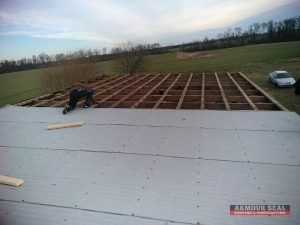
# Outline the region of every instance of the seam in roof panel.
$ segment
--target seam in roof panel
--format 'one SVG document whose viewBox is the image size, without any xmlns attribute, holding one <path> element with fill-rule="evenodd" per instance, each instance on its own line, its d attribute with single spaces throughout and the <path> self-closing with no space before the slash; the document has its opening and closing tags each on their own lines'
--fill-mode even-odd
<svg viewBox="0 0 300 225">
<path fill-rule="evenodd" d="M 127 214 L 112 212 L 96 210 L 90 209 L 82 208 L 67 206 L 56 205 L 43 203 L 34 202 L 24 201 L 19 201 L 3 199 L 0 199 L 0 202 L 9 202 L 25 204 L 32 205 L 42 206 L 59 208 L 76 210 L 90 212 L 107 214 L 120 216 L 129 217 L 141 218 L 142 219 L 157 221 L 165 222 L 175 224 L 195 225 L 201 225 L 201 223 L 193 223 L 181 221 L 177 221 L 164 219 L 156 218 L 152 217 L 140 216 L 133 213 L 131 214 Z"/>
<path fill-rule="evenodd" d="M 158 154 L 142 153 L 129 152 L 115 151 L 94 150 L 90 149 L 66 149 L 56 148 L 30 147 L 10 146 L 0 146 L 1 149 L 1 147 L 12 148 L 20 148 L 36 150 L 43 149 L 47 150 L 73 152 L 95 153 L 104 154 L 114 154 L 131 155 L 144 156 L 159 157 L 176 159 L 197 160 L 212 161 L 225 162 L 234 163 L 255 164 L 267 165 L 276 166 L 283 166 L 296 167 L 300 167 L 300 164 L 295 164 L 275 163 L 264 162 L 252 161 L 234 160 L 220 159 L 214 158 L 194 157 L 181 156 L 169 155 Z"/>
</svg>

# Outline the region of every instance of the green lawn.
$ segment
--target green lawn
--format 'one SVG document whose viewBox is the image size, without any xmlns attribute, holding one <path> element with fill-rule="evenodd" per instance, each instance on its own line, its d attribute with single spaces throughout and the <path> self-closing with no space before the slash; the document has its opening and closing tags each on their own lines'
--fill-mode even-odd
<svg viewBox="0 0 300 225">
<path fill-rule="evenodd" d="M 257 72 L 257 65 L 262 72 L 268 72 L 273 70 L 292 66 L 294 64 L 299 64 L 294 66 L 299 69 L 300 53 L 300 42 L 289 42 L 287 43 L 281 43 L 249 46 L 217 50 L 210 51 L 198 57 L 190 59 L 184 59 L 176 57 L 181 53 L 170 53 L 162 55 L 156 55 L 150 56 L 151 67 L 148 70 L 152 72 L 156 71 L 165 73 L 170 72 L 184 72 L 188 71 L 195 72 L 203 72 L 201 71 L 212 72 L 237 71 L 252 72 Z M 290 72 L 296 72 L 295 70 Z"/>
<path fill-rule="evenodd" d="M 193 57 L 182 57 L 185 53 L 175 52 L 158 55 L 148 55 L 149 67 L 143 72 L 148 73 L 168 73 L 191 72 L 236 72 L 240 71 L 242 72 L 290 110 L 295 111 L 300 115 L 300 96 L 294 96 L 292 88 L 278 89 L 268 83 L 266 78 L 267 74 L 274 70 L 287 70 L 295 76 L 295 78 L 300 78 L 300 41 L 296 42 L 291 42 L 259 45 L 240 47 L 227 49 L 215 50 L 197 54 Z M 43 73 L 43 70 L 31 70 L 29 71 L 19 72 L 0 75 L 0 106 L 7 104 L 12 104 L 30 98 L 38 96 L 46 91 L 40 87 L 39 80 Z M 112 60 L 100 63 L 97 63 L 97 74 L 112 74 L 116 73 Z"/>
<path fill-rule="evenodd" d="M 0 106 L 8 104 L 12 104 L 31 98 L 38 96 L 44 92 L 41 88 L 39 80 L 43 72 L 39 69 L 35 70 L 29 70 L 20 72 L 16 72 L 4 74 L 0 74 Z"/>
</svg>

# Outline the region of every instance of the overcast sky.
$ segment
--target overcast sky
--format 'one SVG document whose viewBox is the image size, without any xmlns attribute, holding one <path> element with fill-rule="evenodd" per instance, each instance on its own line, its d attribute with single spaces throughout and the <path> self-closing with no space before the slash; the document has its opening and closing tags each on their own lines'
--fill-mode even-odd
<svg viewBox="0 0 300 225">
<path fill-rule="evenodd" d="M 297 15 L 300 5 L 299 0 L 195 0 L 0 0 L 0 59 L 18 59 L 22 57 L 30 57 L 41 52 L 45 52 L 49 54 L 64 53 L 80 48 L 105 48 L 109 49 L 119 43 L 127 40 L 146 43 L 153 43 L 157 42 L 163 45 L 180 43 L 201 38 L 196 34 L 209 29 L 225 29 L 234 26 L 243 25 L 243 21 L 252 18 L 253 22 L 263 22 L 256 15 L 270 14 L 263 19 L 270 18 L 276 21 L 281 14 L 282 8 L 282 16 L 292 17 Z M 276 12 L 272 18 L 272 11 Z"/>
</svg>

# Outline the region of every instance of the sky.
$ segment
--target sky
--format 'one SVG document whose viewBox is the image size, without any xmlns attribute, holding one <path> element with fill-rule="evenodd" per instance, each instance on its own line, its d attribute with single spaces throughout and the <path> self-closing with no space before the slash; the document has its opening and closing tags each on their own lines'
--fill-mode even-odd
<svg viewBox="0 0 300 225">
<path fill-rule="evenodd" d="M 266 22 L 271 19 L 275 21 L 300 15 L 300 0 L 251 0 L 247 1 L 237 0 L 0 0 L 0 60 L 7 59 L 19 59 L 23 57 L 29 58 L 42 52 L 52 55 L 60 53 L 65 53 L 79 49 L 97 48 L 101 50 L 106 47 L 107 51 L 123 42 L 130 41 L 140 43 L 159 43 L 163 46 L 171 44 L 177 44 L 201 39 L 205 36 L 213 36 L 227 29 L 239 26 L 246 29 L 251 24 L 255 22 Z"/>
</svg>

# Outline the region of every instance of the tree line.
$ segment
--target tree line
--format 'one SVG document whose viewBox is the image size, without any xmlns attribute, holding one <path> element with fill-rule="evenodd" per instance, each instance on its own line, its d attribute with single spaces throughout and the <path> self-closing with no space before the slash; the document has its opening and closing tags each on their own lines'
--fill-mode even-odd
<svg viewBox="0 0 300 225">
<path fill-rule="evenodd" d="M 41 84 L 44 89 L 48 89 L 49 91 L 62 89 L 68 87 L 77 82 L 82 81 L 88 81 L 95 78 L 96 72 L 96 66 L 95 62 L 99 60 L 96 54 L 95 55 L 87 54 L 90 52 L 81 51 L 77 51 L 72 54 L 67 56 L 56 58 L 55 62 L 52 66 L 43 69 L 44 73 L 41 79 Z M 111 53 L 106 56 L 108 56 L 117 59 L 113 62 L 115 67 L 119 72 L 132 75 L 139 71 L 142 71 L 148 65 L 146 57 L 147 54 L 157 54 L 160 46 L 159 44 L 141 44 L 128 41 L 119 45 L 112 49 Z"/>
<path fill-rule="evenodd" d="M 22 58 L 18 60 L 4 60 L 0 61 L 0 73 L 6 73 L 27 70 L 31 69 L 46 68 L 58 65 L 65 64 L 71 64 L 68 62 L 76 60 L 82 62 L 96 62 L 115 59 L 117 58 L 119 53 L 121 52 L 119 47 L 114 47 L 108 54 L 105 46 L 102 50 L 98 49 L 81 49 L 65 54 L 61 53 L 54 55 L 48 55 L 47 53 L 43 52 L 37 55 L 34 55 L 30 58 Z M 169 51 L 158 43 L 154 43 L 152 44 L 139 44 L 140 48 L 147 52 L 147 54 L 161 54 Z"/>
<path fill-rule="evenodd" d="M 292 41 L 300 40 L 300 16 L 292 18 L 287 19 L 277 22 L 275 22 L 272 20 L 262 23 L 254 23 L 249 26 L 248 30 L 244 31 L 240 27 L 230 28 L 222 33 L 218 34 L 216 39 L 209 39 L 206 37 L 201 41 L 195 41 L 192 43 L 184 44 L 180 46 L 181 50 L 186 52 L 203 51 L 217 49 L 235 47 L 256 44 L 270 43 Z"/>
<path fill-rule="evenodd" d="M 79 49 L 75 51 L 71 52 L 65 54 L 61 53 L 54 55 L 48 55 L 47 53 L 43 52 L 37 55 L 34 55 L 30 58 L 22 58 L 18 60 L 2 60 L 0 63 L 0 73 L 5 73 L 26 70 L 33 69 L 50 67 L 55 65 L 60 64 L 64 61 L 68 61 L 80 58 L 90 59 L 89 61 L 93 62 L 100 58 L 104 58 L 107 56 L 106 52 L 106 48 L 103 48 L 102 51 L 99 49 Z"/>
<path fill-rule="evenodd" d="M 128 65 L 134 64 L 128 59 L 133 59 L 137 66 L 134 66 L 141 68 L 144 66 L 139 66 L 145 59 L 143 56 L 150 54 L 160 54 L 169 52 L 171 49 L 178 48 L 182 51 L 189 52 L 198 51 L 202 51 L 256 44 L 300 40 L 300 16 L 291 18 L 276 22 L 272 20 L 264 23 L 254 23 L 249 26 L 248 30 L 244 31 L 240 27 L 230 28 L 222 33 L 218 34 L 216 39 L 208 39 L 206 36 L 203 41 L 194 41 L 186 44 L 166 46 L 162 46 L 158 43 L 148 44 L 140 44 L 129 42 L 121 44 L 113 49 L 108 54 L 106 48 L 101 49 L 81 49 L 65 54 L 62 53 L 51 56 L 43 52 L 38 55 L 34 55 L 30 58 L 24 58 L 17 60 L 4 60 L 0 61 L 0 74 L 5 73 L 32 69 L 53 67 L 54 66 L 67 65 L 77 63 L 91 63 L 108 60 L 117 59 L 121 71 L 124 72 L 132 73 L 137 70 Z"/>
</svg>

